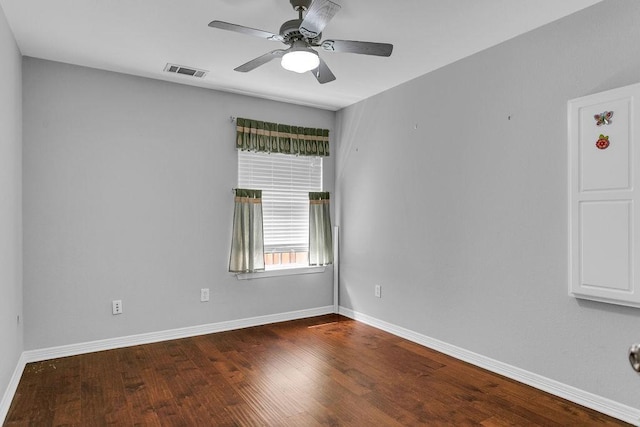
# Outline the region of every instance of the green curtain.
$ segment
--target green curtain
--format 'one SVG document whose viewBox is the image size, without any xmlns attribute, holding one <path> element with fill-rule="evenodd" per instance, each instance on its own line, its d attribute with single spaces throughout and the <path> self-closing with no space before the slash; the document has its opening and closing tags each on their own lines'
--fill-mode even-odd
<svg viewBox="0 0 640 427">
<path fill-rule="evenodd" d="M 236 148 L 242 150 L 264 152 L 275 152 L 287 154 L 315 156 L 329 156 L 329 129 L 308 128 L 260 121 L 243 118 L 236 118 Z"/>
<path fill-rule="evenodd" d="M 333 260 L 332 230 L 330 216 L 330 196 L 328 192 L 310 192 L 309 195 L 310 202 L 309 207 L 309 266 L 320 266 L 332 264 Z"/>
<path fill-rule="evenodd" d="M 235 189 L 235 201 L 232 240 L 229 268 L 229 272 L 240 273 L 263 271 L 265 267 L 264 262 L 264 249 L 262 203 L 262 190 L 239 189 Z"/>
</svg>

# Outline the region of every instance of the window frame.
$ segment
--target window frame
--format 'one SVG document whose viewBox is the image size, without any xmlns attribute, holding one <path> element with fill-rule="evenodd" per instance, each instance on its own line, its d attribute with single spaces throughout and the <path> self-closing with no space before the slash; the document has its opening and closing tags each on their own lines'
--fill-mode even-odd
<svg viewBox="0 0 640 427">
<path fill-rule="evenodd" d="M 263 223 L 265 227 L 265 271 L 253 273 L 241 273 L 235 274 L 239 280 L 243 280 L 264 277 L 283 276 L 324 272 L 326 267 L 308 266 L 308 191 L 322 191 L 324 180 L 324 167 L 323 157 L 315 156 L 300 156 L 278 153 L 268 153 L 238 150 L 237 164 L 238 168 L 237 180 L 239 188 L 250 188 L 262 190 L 263 202 Z M 300 237 L 304 234 L 298 229 L 296 233 L 294 220 L 294 241 L 282 243 L 282 237 L 287 234 L 274 221 L 271 228 L 266 226 L 274 217 L 266 218 L 277 212 L 283 212 L 288 202 L 290 210 L 288 214 L 298 218 L 301 214 L 306 217 L 305 250 L 299 251 L 305 254 L 306 263 L 268 264 L 267 259 L 269 254 L 267 248 L 271 247 L 271 253 L 282 254 L 287 253 L 286 248 L 290 249 L 289 253 L 294 253 L 296 249 L 302 248 Z M 290 197 L 287 202 L 283 196 L 283 187 L 289 190 L 293 187 L 299 186 L 301 182 L 309 186 L 295 192 L 296 203 L 292 204 Z M 300 165 L 306 164 L 309 168 L 309 173 L 303 172 L 297 177 L 301 180 L 287 184 L 288 175 L 295 173 L 295 169 L 300 170 Z M 269 172 L 268 167 L 281 166 L 282 170 Z M 314 171 L 314 162 L 320 162 L 319 169 Z M 281 209 L 276 209 L 274 203 L 280 203 Z M 274 190 L 272 186 L 276 187 L 275 200 L 273 198 Z M 267 242 L 268 235 L 272 238 L 272 242 Z M 301 209 L 304 199 L 304 211 Z"/>
</svg>

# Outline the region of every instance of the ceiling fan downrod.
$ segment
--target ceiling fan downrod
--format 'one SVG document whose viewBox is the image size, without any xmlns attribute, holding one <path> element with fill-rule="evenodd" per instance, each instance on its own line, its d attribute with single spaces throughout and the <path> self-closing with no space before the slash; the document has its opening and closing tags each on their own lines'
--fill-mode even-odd
<svg viewBox="0 0 640 427">
<path fill-rule="evenodd" d="M 312 0 L 290 0 L 290 2 L 294 10 L 298 12 L 299 14 L 300 19 L 302 19 L 303 15 L 302 16 L 303 12 L 308 10 L 312 2 Z"/>
</svg>

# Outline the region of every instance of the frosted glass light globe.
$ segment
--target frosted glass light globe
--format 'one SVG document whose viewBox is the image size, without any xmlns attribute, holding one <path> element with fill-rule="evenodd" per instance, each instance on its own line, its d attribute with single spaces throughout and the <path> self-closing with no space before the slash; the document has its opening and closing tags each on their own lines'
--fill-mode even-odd
<svg viewBox="0 0 640 427">
<path fill-rule="evenodd" d="M 282 57 L 281 62 L 282 67 L 290 71 L 293 71 L 299 73 L 304 73 L 318 67 L 320 62 L 317 53 L 311 50 L 291 50 Z"/>
</svg>

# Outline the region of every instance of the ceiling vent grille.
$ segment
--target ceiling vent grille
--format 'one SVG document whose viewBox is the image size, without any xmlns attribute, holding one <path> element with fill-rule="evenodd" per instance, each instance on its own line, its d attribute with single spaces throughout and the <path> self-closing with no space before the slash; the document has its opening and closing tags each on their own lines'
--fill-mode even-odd
<svg viewBox="0 0 640 427">
<path fill-rule="evenodd" d="M 163 71 L 199 78 L 205 77 L 208 71 L 193 68 L 174 64 L 167 63 Z"/>
</svg>

